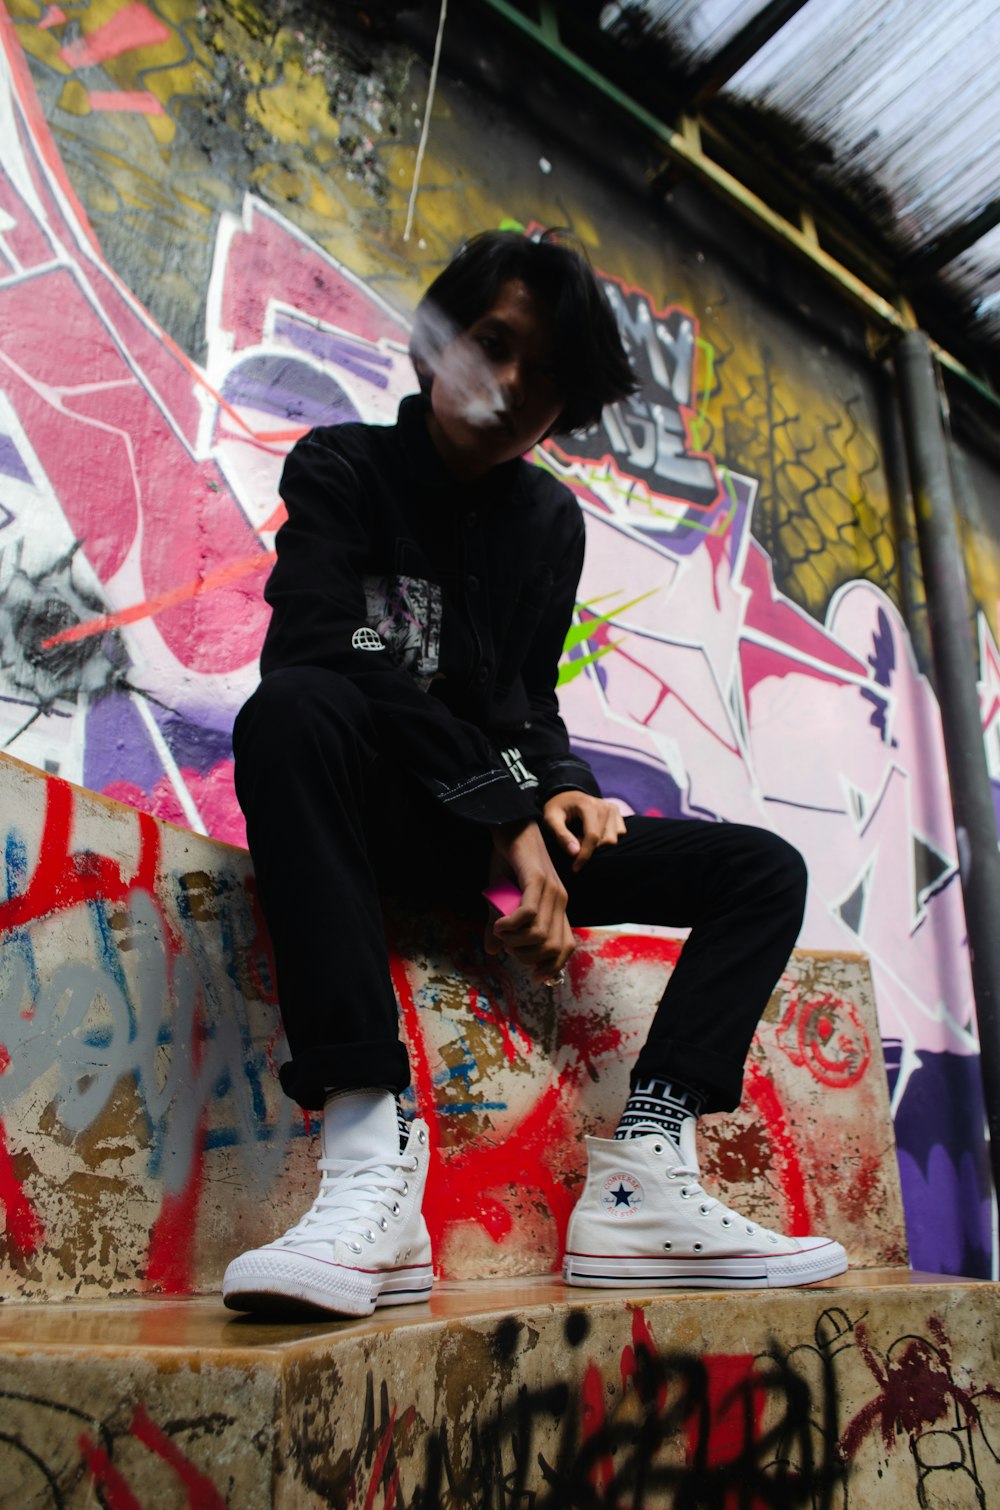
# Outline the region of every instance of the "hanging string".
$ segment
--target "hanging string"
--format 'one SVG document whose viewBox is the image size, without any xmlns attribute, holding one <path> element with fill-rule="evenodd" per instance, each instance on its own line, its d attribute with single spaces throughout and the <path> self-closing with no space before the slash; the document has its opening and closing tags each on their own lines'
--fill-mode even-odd
<svg viewBox="0 0 1000 1510">
<path fill-rule="evenodd" d="M 423 159 L 429 132 L 431 114 L 435 92 L 447 10 L 447 0 L 441 0 L 439 22 L 435 44 L 421 134 L 415 163 L 403 240 L 407 242 L 410 238 Z"/>
</svg>

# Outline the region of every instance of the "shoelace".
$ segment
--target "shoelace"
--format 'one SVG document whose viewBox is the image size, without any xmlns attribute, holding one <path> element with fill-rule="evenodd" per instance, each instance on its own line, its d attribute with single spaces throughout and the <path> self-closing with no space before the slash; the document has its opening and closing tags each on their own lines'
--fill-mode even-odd
<svg viewBox="0 0 1000 1510">
<path fill-rule="evenodd" d="M 389 1228 L 386 1216 L 377 1211 L 381 1205 L 393 1218 L 400 1215 L 400 1204 L 394 1197 L 407 1196 L 409 1189 L 406 1173 L 414 1173 L 418 1167 L 417 1157 L 409 1156 L 392 1163 L 373 1163 L 326 1159 L 317 1161 L 321 1176 L 320 1190 L 314 1203 L 301 1219 L 278 1240 L 284 1244 L 302 1241 L 324 1241 L 343 1240 L 356 1252 L 360 1252 L 359 1238 L 372 1244 L 376 1239 L 375 1226 L 384 1232 Z"/>
<path fill-rule="evenodd" d="M 721 1224 L 726 1227 L 740 1223 L 748 1235 L 755 1235 L 758 1231 L 772 1241 L 779 1237 L 769 1229 L 761 1227 L 740 1217 L 704 1190 L 700 1182 L 700 1171 L 697 1167 L 680 1164 L 667 1170 L 666 1177 L 671 1180 L 685 1180 L 680 1192 L 682 1198 L 687 1199 L 697 1196 L 701 1197 L 699 1208 L 702 1214 L 707 1215 L 718 1206 L 722 1210 Z"/>
</svg>

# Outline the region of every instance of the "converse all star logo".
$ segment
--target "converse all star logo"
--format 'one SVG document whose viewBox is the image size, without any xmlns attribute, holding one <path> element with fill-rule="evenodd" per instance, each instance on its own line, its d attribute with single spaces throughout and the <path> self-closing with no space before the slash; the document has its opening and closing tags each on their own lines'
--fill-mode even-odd
<svg viewBox="0 0 1000 1510">
<path fill-rule="evenodd" d="M 360 627 L 354 631 L 351 641 L 353 649 L 369 651 L 384 651 L 386 647 L 377 633 L 369 627 Z"/>
<path fill-rule="evenodd" d="M 635 1214 L 643 1203 L 644 1196 L 641 1184 L 633 1175 L 623 1172 L 618 1172 L 608 1177 L 603 1184 L 601 1192 L 601 1201 L 605 1210 L 613 1217 L 622 1218 Z"/>
</svg>

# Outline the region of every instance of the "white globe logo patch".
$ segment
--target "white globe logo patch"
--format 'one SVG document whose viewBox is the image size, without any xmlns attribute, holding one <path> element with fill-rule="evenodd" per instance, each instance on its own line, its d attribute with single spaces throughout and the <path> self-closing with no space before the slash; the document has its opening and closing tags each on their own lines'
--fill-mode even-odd
<svg viewBox="0 0 1000 1510">
<path fill-rule="evenodd" d="M 360 627 L 354 631 L 351 644 L 354 649 L 369 651 L 382 651 L 386 648 L 378 634 L 369 627 Z"/>
<path fill-rule="evenodd" d="M 644 1196 L 641 1184 L 632 1174 L 621 1172 L 608 1176 L 601 1189 L 601 1203 L 611 1217 L 626 1218 L 635 1214 L 643 1204 Z"/>
</svg>

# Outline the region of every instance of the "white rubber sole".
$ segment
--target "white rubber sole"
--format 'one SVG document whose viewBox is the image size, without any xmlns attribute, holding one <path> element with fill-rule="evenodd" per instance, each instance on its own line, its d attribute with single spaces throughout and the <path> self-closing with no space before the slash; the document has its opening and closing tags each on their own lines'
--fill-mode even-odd
<svg viewBox="0 0 1000 1510">
<path fill-rule="evenodd" d="M 254 1250 L 230 1262 L 223 1279 L 222 1298 L 227 1308 L 271 1316 L 295 1316 L 362 1317 L 372 1314 L 376 1307 L 420 1303 L 429 1297 L 434 1282 L 431 1263 L 408 1265 L 382 1270 L 363 1270 L 282 1250 Z"/>
<path fill-rule="evenodd" d="M 760 1255 L 713 1257 L 708 1255 L 671 1258 L 590 1254 L 567 1251 L 563 1265 L 564 1283 L 577 1286 L 619 1288 L 634 1286 L 721 1289 L 790 1287 L 812 1284 L 837 1276 L 849 1268 L 846 1252 L 839 1243 L 829 1241 L 811 1249 L 768 1256 Z"/>
</svg>

